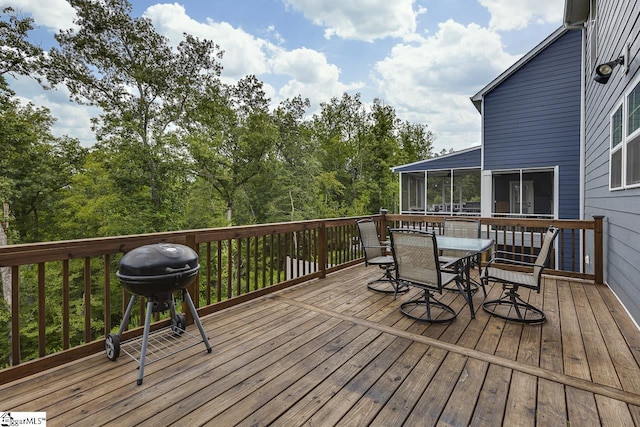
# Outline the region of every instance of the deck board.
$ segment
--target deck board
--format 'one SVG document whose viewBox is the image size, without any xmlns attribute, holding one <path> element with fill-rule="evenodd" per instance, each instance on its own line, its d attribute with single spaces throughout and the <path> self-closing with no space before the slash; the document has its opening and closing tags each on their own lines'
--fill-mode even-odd
<svg viewBox="0 0 640 427">
<path fill-rule="evenodd" d="M 136 386 L 137 363 L 124 354 L 113 363 L 100 353 L 0 387 L 2 411 L 46 411 L 49 425 L 245 425 L 250 426 L 339 425 L 638 425 L 640 418 L 640 332 L 608 288 L 565 278 L 545 277 L 542 292 L 522 292 L 532 304 L 543 307 L 548 319 L 543 325 L 521 325 L 492 317 L 482 310 L 483 291 L 474 294 L 475 320 L 460 293 L 446 292 L 440 297 L 460 312 L 450 324 L 424 324 L 400 314 L 398 305 L 418 295 L 416 290 L 394 297 L 367 290 L 366 282 L 381 275 L 378 270 L 360 265 L 333 274 L 324 279 L 306 283 L 201 318 L 213 349 L 210 355 L 202 343 L 145 366 L 143 385 Z M 488 298 L 498 298 L 503 291 L 498 284 L 488 287 Z"/>
</svg>

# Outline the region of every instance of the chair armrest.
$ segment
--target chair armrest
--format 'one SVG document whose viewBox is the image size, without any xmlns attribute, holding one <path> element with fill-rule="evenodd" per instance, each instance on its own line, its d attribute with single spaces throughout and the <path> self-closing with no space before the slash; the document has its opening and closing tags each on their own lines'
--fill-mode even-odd
<svg viewBox="0 0 640 427">
<path fill-rule="evenodd" d="M 527 267 L 539 267 L 543 268 L 547 267 L 543 264 L 537 264 L 529 262 L 498 257 L 492 257 L 488 262 L 486 266 L 487 267 L 494 263 L 508 264 L 511 265 Z"/>
</svg>

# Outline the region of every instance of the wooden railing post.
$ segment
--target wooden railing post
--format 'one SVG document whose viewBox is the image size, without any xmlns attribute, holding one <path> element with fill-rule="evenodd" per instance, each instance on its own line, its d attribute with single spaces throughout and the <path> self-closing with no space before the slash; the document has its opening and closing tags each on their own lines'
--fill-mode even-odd
<svg viewBox="0 0 640 427">
<path fill-rule="evenodd" d="M 327 270 L 328 258 L 328 241 L 326 221 L 322 221 L 319 226 L 318 231 L 318 260 L 320 271 L 320 277 L 325 279 Z"/>
<path fill-rule="evenodd" d="M 379 231 L 380 235 L 380 240 L 384 242 L 387 238 L 387 220 L 386 216 L 389 210 L 381 208 L 380 211 L 380 227 Z"/>
<path fill-rule="evenodd" d="M 604 256 L 603 247 L 603 220 L 604 216 L 600 215 L 594 215 L 593 217 L 595 222 L 594 225 L 594 266 L 595 284 L 604 284 L 603 271 Z"/>
</svg>

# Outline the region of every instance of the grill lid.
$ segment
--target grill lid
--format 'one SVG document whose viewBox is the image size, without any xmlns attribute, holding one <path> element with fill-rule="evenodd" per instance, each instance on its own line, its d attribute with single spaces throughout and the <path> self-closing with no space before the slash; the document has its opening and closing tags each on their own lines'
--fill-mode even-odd
<svg viewBox="0 0 640 427">
<path fill-rule="evenodd" d="M 121 279 L 124 278 L 135 280 L 136 277 L 140 278 L 161 277 L 172 277 L 179 276 L 183 273 L 194 272 L 199 269 L 198 258 L 198 254 L 190 247 L 178 244 L 163 243 L 140 246 L 132 250 L 123 256 L 121 260 L 118 275 Z"/>
</svg>

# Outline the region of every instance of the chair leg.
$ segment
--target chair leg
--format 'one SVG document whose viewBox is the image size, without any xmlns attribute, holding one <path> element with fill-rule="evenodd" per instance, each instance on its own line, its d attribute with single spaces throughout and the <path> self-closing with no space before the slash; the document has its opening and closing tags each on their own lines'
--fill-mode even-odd
<svg viewBox="0 0 640 427">
<path fill-rule="evenodd" d="M 432 293 L 428 290 L 424 289 L 424 293 L 423 297 L 408 301 L 400 305 L 400 311 L 405 315 L 412 319 L 424 322 L 437 323 L 443 323 L 453 321 L 458 314 L 451 307 L 433 298 Z M 417 310 L 421 310 L 424 309 L 424 315 L 419 315 L 413 313 Z"/>
<path fill-rule="evenodd" d="M 478 289 L 478 288 L 482 286 L 483 292 L 486 298 L 486 290 L 483 284 L 479 283 L 476 280 L 472 279 L 470 281 L 471 291 L 474 296 Z M 464 271 L 466 267 L 464 265 L 460 265 L 460 263 L 456 263 L 455 267 L 451 271 L 460 275 L 463 277 L 465 276 Z M 465 287 L 461 288 L 459 286 L 455 286 L 451 283 L 442 287 L 448 291 L 459 292 Z M 471 271 L 473 264 L 469 265 Z M 472 262 L 471 260 L 468 262 Z"/>
<path fill-rule="evenodd" d="M 483 308 L 487 313 L 506 320 L 523 323 L 531 324 L 544 322 L 546 318 L 545 314 L 539 309 L 524 301 L 519 295 L 516 287 L 509 287 L 503 286 L 505 292 L 502 298 L 494 300 L 486 301 L 482 304 Z M 511 312 L 515 313 L 515 317 Z"/>
<path fill-rule="evenodd" d="M 486 286 L 487 284 L 485 280 L 483 280 L 482 275 L 482 263 L 481 256 L 480 253 L 477 257 L 478 272 L 479 284 L 482 288 L 485 299 L 486 299 L 487 295 Z"/>
<path fill-rule="evenodd" d="M 373 280 L 369 281 L 367 284 L 368 289 L 376 292 L 389 294 L 393 294 L 395 301 L 397 294 L 406 292 L 410 289 L 405 285 L 399 285 L 396 280 L 393 274 L 393 265 L 385 265 L 387 266 L 380 265 L 380 268 L 384 268 L 384 273 L 380 278 Z M 376 283 L 383 283 L 387 286 L 375 286 Z"/>
</svg>

